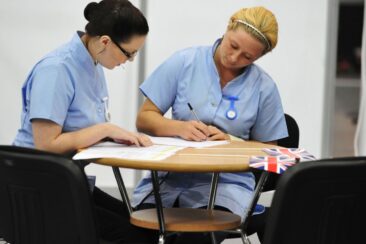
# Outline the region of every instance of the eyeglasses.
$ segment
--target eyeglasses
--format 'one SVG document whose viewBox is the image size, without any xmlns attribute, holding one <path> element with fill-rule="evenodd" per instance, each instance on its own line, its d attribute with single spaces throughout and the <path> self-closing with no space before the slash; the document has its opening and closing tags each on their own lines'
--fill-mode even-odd
<svg viewBox="0 0 366 244">
<path fill-rule="evenodd" d="M 112 41 L 121 51 L 128 59 L 128 60 L 132 61 L 135 56 L 136 56 L 137 52 L 137 51 L 131 53 L 127 51 L 123 48 L 115 41 L 112 39 L 111 39 Z"/>
</svg>

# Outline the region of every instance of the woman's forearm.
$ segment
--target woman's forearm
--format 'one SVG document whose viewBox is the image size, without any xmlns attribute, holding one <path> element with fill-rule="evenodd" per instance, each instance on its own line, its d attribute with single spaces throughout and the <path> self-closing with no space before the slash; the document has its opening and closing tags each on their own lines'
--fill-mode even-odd
<svg viewBox="0 0 366 244">
<path fill-rule="evenodd" d="M 164 117 L 160 114 L 154 111 L 141 111 L 138 115 L 136 122 L 136 126 L 139 131 L 149 134 L 157 136 L 180 136 L 180 127 L 182 122 L 180 121 L 169 119 Z"/>
<path fill-rule="evenodd" d="M 99 124 L 86 128 L 73 132 L 59 133 L 58 135 L 55 130 L 54 126 L 44 126 L 39 127 L 36 125 L 34 129 L 35 133 L 34 134 L 34 142 L 37 149 L 48 151 L 56 153 L 68 153 L 74 151 L 78 149 L 87 147 L 96 143 L 104 138 L 108 136 L 108 127 L 106 123 L 102 123 L 104 124 Z M 41 134 L 36 131 L 42 131 Z"/>
</svg>

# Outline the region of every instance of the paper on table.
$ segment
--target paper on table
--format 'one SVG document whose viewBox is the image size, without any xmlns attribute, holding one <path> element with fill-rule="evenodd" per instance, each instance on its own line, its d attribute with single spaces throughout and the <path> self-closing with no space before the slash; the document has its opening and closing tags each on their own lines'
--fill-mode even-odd
<svg viewBox="0 0 366 244">
<path fill-rule="evenodd" d="M 225 140 L 217 141 L 204 141 L 200 142 L 192 141 L 188 141 L 180 138 L 166 137 L 157 137 L 149 136 L 153 144 L 163 145 L 167 145 L 185 147 L 189 147 L 200 148 L 214 146 L 227 144 L 229 142 Z"/>
<path fill-rule="evenodd" d="M 127 145 L 110 142 L 102 142 L 86 149 L 76 154 L 73 158 L 75 160 L 89 159 L 102 158 L 116 158 L 136 160 L 150 160 L 155 161 L 162 160 L 174 154 L 179 150 L 183 149 L 184 147 L 171 146 L 163 145 L 154 145 L 149 147 L 145 147 L 127 146 Z"/>
</svg>

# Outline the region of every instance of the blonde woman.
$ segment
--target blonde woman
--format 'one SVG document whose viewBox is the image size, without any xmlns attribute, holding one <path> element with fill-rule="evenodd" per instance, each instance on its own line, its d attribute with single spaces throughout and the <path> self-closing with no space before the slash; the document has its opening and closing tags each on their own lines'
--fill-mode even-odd
<svg viewBox="0 0 366 244">
<path fill-rule="evenodd" d="M 195 47 L 185 49 L 177 52 L 157 68 L 143 83 L 140 88 L 147 99 L 140 109 L 137 120 L 137 126 L 139 130 L 152 135 L 178 137 L 188 140 L 200 141 L 229 139 L 231 135 L 247 140 L 255 140 L 268 143 L 274 143 L 279 139 L 287 136 L 287 129 L 284 117 L 280 96 L 275 83 L 269 75 L 258 66 L 254 62 L 274 49 L 277 43 L 278 26 L 275 16 L 264 7 L 242 8 L 231 16 L 226 33 L 211 46 Z M 166 173 L 161 172 L 159 176 L 161 181 L 161 194 L 164 207 L 171 207 L 200 208 L 207 206 L 211 179 L 211 174 L 170 173 L 167 177 Z M 220 175 L 216 201 L 216 208 L 222 209 L 244 216 L 251 198 L 255 184 L 253 173 L 224 173 Z M 151 179 L 149 175 L 139 183 L 134 192 L 134 206 L 140 208 L 150 207 L 155 203 L 154 198 L 150 193 L 152 189 Z M 172 107 L 172 120 L 163 116 Z M 194 108 L 199 120 L 192 116 L 190 106 Z M 176 241 L 184 243 L 188 241 L 183 236 Z"/>
</svg>

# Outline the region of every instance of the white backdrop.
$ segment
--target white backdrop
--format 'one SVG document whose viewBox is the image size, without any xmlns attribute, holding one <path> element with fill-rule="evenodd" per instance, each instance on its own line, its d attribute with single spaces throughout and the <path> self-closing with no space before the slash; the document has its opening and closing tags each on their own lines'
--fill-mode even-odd
<svg viewBox="0 0 366 244">
<path fill-rule="evenodd" d="M 153 69 L 176 50 L 193 45 L 210 45 L 224 33 L 228 19 L 232 13 L 241 7 L 260 5 L 267 7 L 275 13 L 279 22 L 279 42 L 277 48 L 258 62 L 277 82 L 282 98 L 285 111 L 295 117 L 299 124 L 301 133 L 301 145 L 317 156 L 321 156 L 323 149 L 322 141 L 323 129 L 323 111 L 327 109 L 324 104 L 325 83 L 327 58 L 327 20 L 329 0 L 275 0 L 249 0 L 245 1 L 229 0 L 149 0 L 147 17 L 150 25 L 150 33 L 147 40 L 146 74 L 148 75 Z M 21 99 L 20 89 L 33 64 L 43 55 L 69 40 L 76 30 L 83 30 L 86 23 L 82 12 L 89 0 L 75 1 L 71 0 L 57 1 L 36 0 L 32 1 L 13 0 L 9 1 L 2 0 L 0 6 L 0 77 L 0 144 L 7 144 L 11 143 L 20 125 Z M 137 108 L 137 61 L 127 65 L 125 71 L 121 68 L 106 72 L 111 98 L 112 121 L 133 131 Z M 97 184 L 105 186 L 116 185 L 108 167 L 88 167 L 87 171 L 98 175 Z M 127 186 L 132 186 L 134 181 L 132 171 L 123 171 Z M 138 6 L 140 1 L 131 1 Z"/>
</svg>

